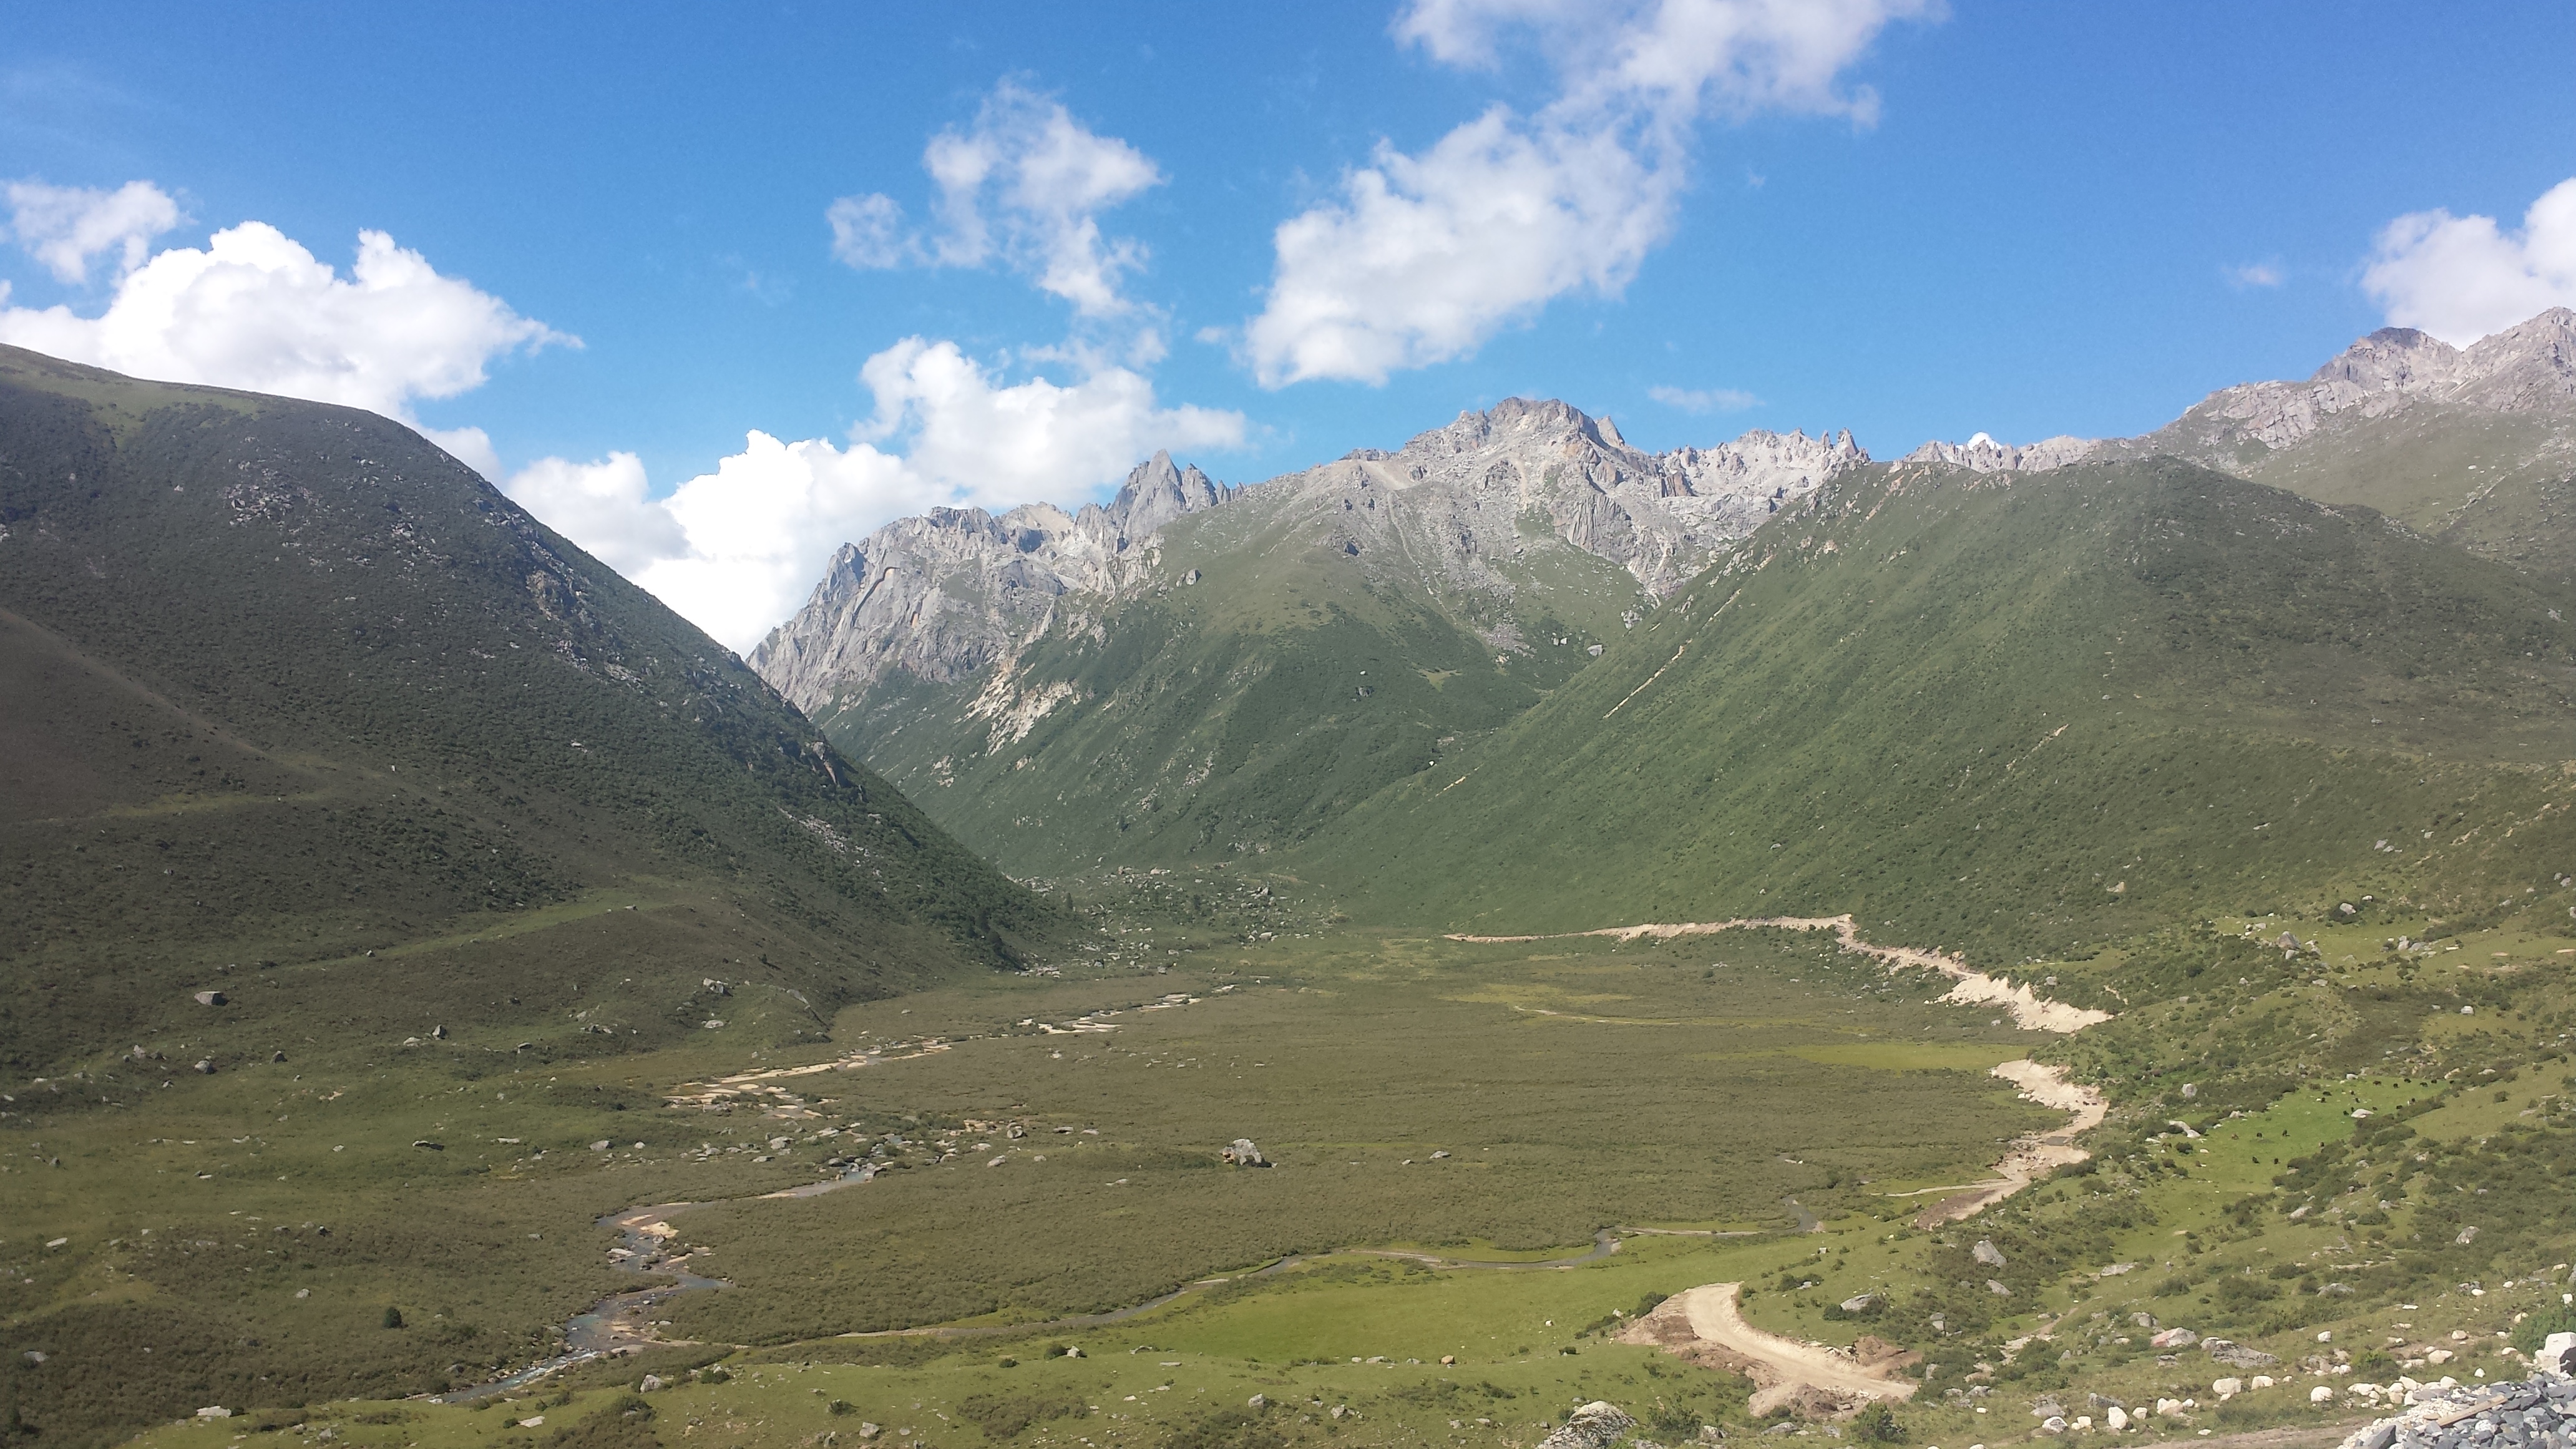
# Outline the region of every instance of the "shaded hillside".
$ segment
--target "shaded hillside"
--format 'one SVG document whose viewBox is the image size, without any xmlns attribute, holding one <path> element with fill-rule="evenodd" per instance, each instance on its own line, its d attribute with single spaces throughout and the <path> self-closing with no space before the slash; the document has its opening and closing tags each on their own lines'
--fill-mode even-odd
<svg viewBox="0 0 2576 1449">
<path fill-rule="evenodd" d="M 323 1030 L 361 1040 L 483 1021 L 496 1036 L 556 1054 L 619 1051 L 698 1026 L 688 999 L 710 978 L 775 985 L 769 1031 L 819 1030 L 832 1001 L 1008 959 L 1010 938 L 1048 919 L 1035 901 L 943 835 L 882 780 L 849 764 L 739 662 L 650 597 L 580 553 L 413 432 L 365 412 L 141 381 L 0 349 L 0 763 L 1 1060 L 24 1072 L 153 1041 L 177 1023 L 220 1065 Z M 219 988 L 233 999 L 204 1008 L 190 994 Z"/>
<path fill-rule="evenodd" d="M 1773 521 L 1586 672 L 1447 767 L 1392 789 L 1335 824 L 1298 857 L 1370 917 L 1521 930 L 1793 912 L 1857 912 L 1905 939 L 1974 950 L 1990 959 L 2080 950 L 2190 912 L 2266 909 L 2326 892 L 2417 895 L 2463 911 L 2576 862 L 2570 598 L 2504 566 L 2430 543 L 2381 519 L 2166 460 L 1997 476 L 1919 463 L 1849 475 Z"/>
</svg>

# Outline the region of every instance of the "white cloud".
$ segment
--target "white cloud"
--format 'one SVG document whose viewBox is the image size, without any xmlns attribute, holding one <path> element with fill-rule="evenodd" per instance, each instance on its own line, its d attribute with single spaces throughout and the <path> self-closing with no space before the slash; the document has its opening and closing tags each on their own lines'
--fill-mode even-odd
<svg viewBox="0 0 2576 1449">
<path fill-rule="evenodd" d="M 1077 497 L 1115 479 L 1153 449 L 1222 449 L 1241 445 L 1246 425 L 1240 413 L 1156 406 L 1150 381 L 1128 369 L 1103 365 L 1069 385 L 1038 378 L 1007 386 L 949 342 L 915 337 L 868 358 L 861 375 L 877 396 L 875 414 L 845 450 L 824 439 L 788 442 L 754 431 L 742 451 L 661 499 L 648 499 L 645 472 L 634 455 L 618 453 L 588 465 L 549 458 L 514 474 L 504 486 L 510 496 L 730 647 L 745 652 L 802 604 L 837 548 L 895 517 L 942 505 L 1004 508 L 1033 497 Z"/>
<path fill-rule="evenodd" d="M 497 451 L 485 429 L 472 426 L 443 429 L 416 425 L 416 430 L 487 480 L 498 481 L 502 475 Z"/>
<path fill-rule="evenodd" d="M 637 454 L 615 451 L 599 462 L 585 464 L 549 457 L 530 465 L 507 478 L 504 489 L 513 499 L 613 569 L 631 575 L 657 561 L 686 554 L 687 538 L 676 517 L 660 502 L 648 500 L 646 470 Z"/>
<path fill-rule="evenodd" d="M 1702 389 L 1686 389 L 1663 385 L 1648 388 L 1649 398 L 1684 412 L 1696 414 L 1742 411 L 1759 405 L 1760 399 L 1750 392 L 1724 388 Z"/>
<path fill-rule="evenodd" d="M 1570 0 L 1412 0 L 1395 32 L 1447 65 L 1494 66 L 1508 38 L 1524 39 L 1559 68 L 1560 96 L 1534 117 L 1496 105 L 1415 156 L 1381 143 L 1370 164 L 1345 176 L 1339 198 L 1285 221 L 1276 232 L 1277 265 L 1263 312 L 1245 326 L 1243 349 L 1265 387 L 1324 377 L 1380 383 L 1390 371 L 1469 355 L 1493 335 L 1571 291 L 1616 296 L 1671 227 L 1675 201 L 1686 179 L 1688 129 L 1703 115 L 1786 111 L 1874 122 L 1878 98 L 1866 88 L 1838 89 L 1841 74 L 1892 20 L 1938 14 L 1937 0 L 1632 0 L 1608 5 Z"/>
<path fill-rule="evenodd" d="M 835 258 L 857 269 L 891 269 L 918 257 L 917 249 L 904 234 L 902 207 L 890 197 L 873 194 L 838 198 L 826 211 L 826 220 L 833 234 L 832 253 Z"/>
<path fill-rule="evenodd" d="M 2489 216 L 2453 217 L 2446 209 L 2412 213 L 2393 220 L 2378 236 L 2373 260 L 2363 275 L 2363 288 L 2382 306 L 2391 325 L 2413 327 L 2462 347 L 2555 306 L 2576 306 L 2576 177 L 2545 191 L 2528 209 L 2519 232 L 2508 232 Z"/>
<path fill-rule="evenodd" d="M 2277 260 L 2222 267 L 2222 274 L 2230 286 L 2240 290 L 2278 288 L 2286 279 L 2286 274 Z"/>
<path fill-rule="evenodd" d="M 1033 276 L 1039 287 L 1071 302 L 1084 317 L 1116 317 L 1134 306 L 1120 291 L 1122 277 L 1142 265 L 1146 251 L 1135 240 L 1104 238 L 1096 216 L 1165 180 L 1157 165 L 1123 140 L 1098 135 L 1073 119 L 1064 106 L 1005 81 L 985 100 L 971 129 L 944 129 L 925 148 L 924 165 L 937 188 L 935 229 L 919 235 L 908 232 L 900 203 L 882 193 L 838 198 L 827 211 L 835 257 L 857 268 L 885 268 L 918 263 L 974 268 L 996 260 Z"/>
<path fill-rule="evenodd" d="M 385 232 L 361 231 L 356 260 L 347 279 L 271 225 L 249 221 L 214 234 L 206 248 L 165 249 L 121 279 L 103 315 L 83 318 L 67 308 L 0 308 L 0 341 L 142 377 L 260 391 L 364 408 L 408 421 L 414 400 L 452 397 L 482 383 L 492 358 L 553 343 L 580 345 L 458 278 L 442 276 L 419 253 L 401 248 Z"/>
<path fill-rule="evenodd" d="M 120 277 L 143 264 L 151 240 L 181 224 L 182 216 L 176 201 L 149 181 L 135 180 L 115 190 L 51 186 L 30 180 L 10 182 L 4 189 L 10 210 L 8 233 L 66 286 L 85 283 L 93 258 L 114 253 Z"/>
<path fill-rule="evenodd" d="M 1501 327 L 1528 316 L 1553 297 L 1582 288 L 1610 296 L 1624 287 L 1649 249 L 1667 235 L 1678 172 L 1646 165 L 1613 134 L 1527 126 L 1499 106 L 1413 157 L 1382 144 L 1374 164 L 1347 177 L 1342 201 L 1293 217 L 1276 230 L 1277 269 L 1264 312 L 1248 325 L 1245 340 L 1259 379 L 1266 387 L 1319 377 L 1382 381 L 1391 372 L 1470 354 Z"/>
</svg>

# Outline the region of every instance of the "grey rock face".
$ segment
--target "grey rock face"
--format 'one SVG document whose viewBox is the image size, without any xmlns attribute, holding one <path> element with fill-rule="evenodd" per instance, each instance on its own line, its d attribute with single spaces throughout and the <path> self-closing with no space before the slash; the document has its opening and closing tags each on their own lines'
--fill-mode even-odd
<svg viewBox="0 0 2576 1449">
<path fill-rule="evenodd" d="M 1696 574 L 1723 548 L 1844 471 L 1870 461 L 1847 432 L 1830 439 L 1757 431 L 1716 447 L 1647 454 L 1630 447 L 1615 429 L 1563 403 L 1512 399 L 1413 438 L 1398 452 L 1362 448 L 1334 462 L 1236 490 L 1159 455 L 1132 473 L 1114 502 L 1069 516 L 1050 504 L 1029 504 L 995 517 L 981 510 L 940 510 L 895 522 L 839 552 L 808 604 L 753 652 L 752 668 L 809 714 L 898 673 L 949 684 L 1010 656 L 1069 612 L 1147 585 L 1159 558 L 1158 533 L 1180 517 L 1249 504 L 1311 536 L 1314 543 L 1373 569 L 1389 554 L 1453 587 L 1489 596 L 1511 594 L 1515 562 L 1550 539 L 1622 566 L 1645 592 L 1661 596 Z M 1001 739 L 1032 706 L 1003 690 L 988 703 Z M 1521 642 L 1503 630 L 1492 638 L 1499 649 L 1517 649 Z"/>
<path fill-rule="evenodd" d="M 890 523 L 860 542 L 842 546 L 804 609 L 761 643 L 748 662 L 799 709 L 814 712 L 840 692 L 862 689 L 896 670 L 942 684 L 974 673 L 1045 628 L 1068 593 L 1114 593 L 1149 557 L 1152 536 L 1176 517 L 1222 504 L 1235 494 L 1193 466 L 1183 470 L 1160 452 L 1133 471 L 1111 505 L 1088 505 L 1073 516 L 1050 504 L 1023 505 L 996 517 L 980 509 L 941 509 Z"/>
</svg>

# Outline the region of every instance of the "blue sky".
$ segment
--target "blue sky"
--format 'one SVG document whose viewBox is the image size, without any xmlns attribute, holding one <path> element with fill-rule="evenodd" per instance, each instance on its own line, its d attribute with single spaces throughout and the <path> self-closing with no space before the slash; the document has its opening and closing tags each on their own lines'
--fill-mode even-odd
<svg viewBox="0 0 2576 1449">
<path fill-rule="evenodd" d="M 1650 448 L 1719 441 L 1749 428 L 1848 428 L 1882 458 L 1931 437 L 2134 434 L 2231 381 L 2302 374 L 2392 315 L 2466 339 L 2564 282 L 2530 207 L 2576 174 L 2576 7 L 2557 5 L 2141 6 L 1730 0 L 1421 0 L 1313 6 L 17 6 L 0 25 L 0 180 L 16 181 L 3 336 L 117 366 L 356 401 L 420 423 L 585 543 L 739 646 L 813 583 L 816 541 L 931 502 L 1083 501 L 1159 442 L 1238 482 L 1403 438 L 1511 394 L 1566 397 Z M 212 337 L 145 336 L 140 275 L 190 284 L 159 256 L 253 221 L 274 229 L 254 267 L 294 268 L 293 246 L 350 279 L 364 230 L 389 236 L 374 302 L 308 274 Z M 1000 179 L 943 194 L 924 152 L 943 133 Z M 1713 45 L 1700 72 L 1639 81 L 1672 53 L 1654 27 Z M 2442 210 L 2423 244 L 2391 261 L 2381 235 L 2400 216 Z M 1365 314 L 1359 329 L 1302 322 L 1277 297 Z M 1541 215 L 1528 226 L 1478 209 L 1525 184 Z M 2477 267 L 2505 267 L 2504 304 L 2467 302 Z M 1371 214 L 1352 178 L 1382 177 L 1403 206 Z M 1305 252 L 1283 251 L 1280 227 L 1303 217 Z M 132 287 L 137 321 L 99 323 Z M 1089 170 L 1040 176 L 1042 152 Z M 831 209 L 864 223 L 835 245 Z M 1368 272 L 1390 246 L 1412 271 Z"/>
</svg>

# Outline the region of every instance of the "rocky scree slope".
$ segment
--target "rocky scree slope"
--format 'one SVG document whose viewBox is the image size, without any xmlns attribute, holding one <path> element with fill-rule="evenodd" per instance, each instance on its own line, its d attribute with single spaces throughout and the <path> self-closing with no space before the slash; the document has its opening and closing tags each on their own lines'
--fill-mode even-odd
<svg viewBox="0 0 2576 1449">
<path fill-rule="evenodd" d="M 834 1002 L 1009 961 L 1015 937 L 1050 928 L 1052 913 L 941 832 L 884 780 L 845 759 L 764 683 L 670 610 L 558 537 L 416 433 L 366 412 L 212 389 L 157 385 L 0 348 L 0 879 L 0 1060 L 38 1071 L 153 1042 L 174 1029 L 217 1065 L 266 1057 L 287 1040 L 384 1042 L 444 1025 L 511 1049 L 581 1056 L 653 1045 L 700 1027 L 702 981 L 760 982 L 778 1033 L 820 1032 Z"/>
</svg>

